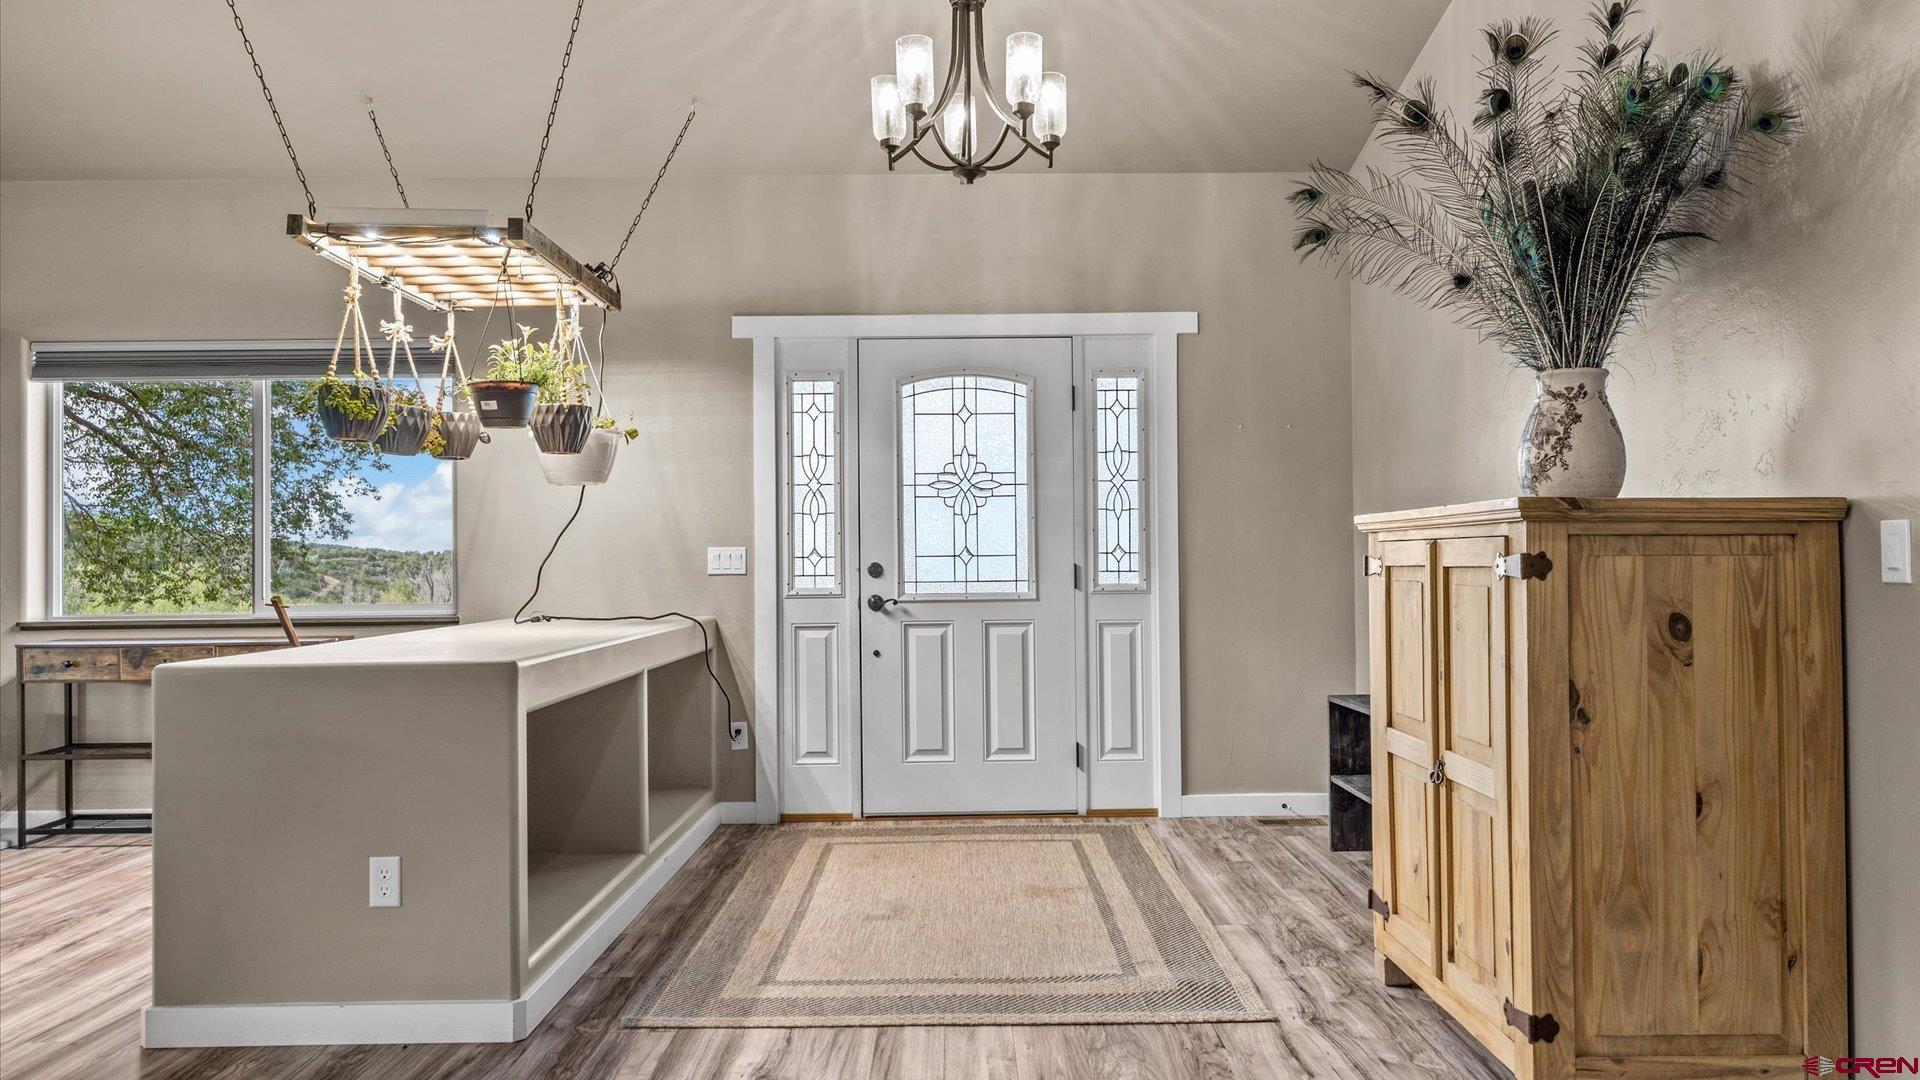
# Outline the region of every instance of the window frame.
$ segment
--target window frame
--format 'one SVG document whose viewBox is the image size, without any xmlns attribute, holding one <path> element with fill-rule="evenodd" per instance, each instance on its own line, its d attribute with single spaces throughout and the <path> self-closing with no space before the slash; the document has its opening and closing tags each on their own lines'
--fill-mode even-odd
<svg viewBox="0 0 1920 1080">
<path fill-rule="evenodd" d="M 780 506 L 784 539 L 783 563 L 784 597 L 844 597 L 847 579 L 845 510 L 847 482 L 844 472 L 846 465 L 846 423 L 847 396 L 841 371 L 810 370 L 789 372 L 782 381 L 781 418 L 779 428 L 781 436 Z M 834 402 L 833 429 L 830 437 L 835 477 L 832 496 L 834 524 L 834 584 L 829 587 L 797 585 L 796 553 L 798 540 L 794 526 L 795 477 L 793 473 L 793 444 L 796 433 L 793 418 L 795 383 L 831 383 Z"/>
<path fill-rule="evenodd" d="M 1087 482 L 1082 497 L 1088 500 L 1087 547 L 1089 591 L 1096 593 L 1149 593 L 1153 589 L 1150 554 L 1152 520 L 1151 507 L 1151 385 L 1148 371 L 1139 367 L 1094 366 L 1085 374 L 1088 405 L 1086 433 L 1089 448 Z M 1137 405 L 1134 416 L 1139 499 L 1133 513 L 1138 527 L 1137 582 L 1127 583 L 1104 579 L 1100 543 L 1100 423 L 1099 384 L 1102 379 L 1137 379 Z"/>
<path fill-rule="evenodd" d="M 64 386 L 77 381 L 136 382 L 140 379 L 43 380 L 46 472 L 44 559 L 46 592 L 42 599 L 45 622 L 72 625 L 204 625 L 208 623 L 278 621 L 272 608 L 271 459 L 271 387 L 274 382 L 299 382 L 300 378 L 208 374 L 201 382 L 249 382 L 253 447 L 253 582 L 251 610 L 242 612 L 68 614 L 65 609 L 64 448 Z M 450 550 L 453 554 L 450 602 L 441 604 L 287 605 L 290 612 L 313 621 L 348 620 L 359 622 L 449 621 L 457 618 L 459 598 L 458 517 L 458 470 L 450 478 L 454 488 Z"/>
</svg>

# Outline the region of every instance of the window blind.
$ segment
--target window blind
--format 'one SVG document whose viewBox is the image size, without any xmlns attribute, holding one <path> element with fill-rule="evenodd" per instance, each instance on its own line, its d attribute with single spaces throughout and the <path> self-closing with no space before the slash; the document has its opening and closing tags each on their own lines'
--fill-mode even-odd
<svg viewBox="0 0 1920 1080">
<path fill-rule="evenodd" d="M 332 341 L 263 341 L 241 342 L 202 341 L 198 342 L 44 342 L 32 344 L 31 380 L 49 382 L 82 381 L 174 381 L 234 379 L 308 379 L 323 376 L 334 348 Z M 426 338 L 411 342 L 415 363 L 424 379 L 438 378 L 439 356 L 430 352 Z M 383 340 L 374 344 L 381 371 L 385 371 L 388 345 Z M 343 369 L 351 366 L 350 344 L 342 357 Z M 405 357 L 402 353 L 400 369 L 405 371 Z"/>
</svg>

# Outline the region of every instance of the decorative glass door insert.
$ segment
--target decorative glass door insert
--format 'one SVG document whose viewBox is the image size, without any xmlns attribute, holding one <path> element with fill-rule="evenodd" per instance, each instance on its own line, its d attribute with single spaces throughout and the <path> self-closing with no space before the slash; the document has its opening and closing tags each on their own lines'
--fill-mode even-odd
<svg viewBox="0 0 1920 1080">
<path fill-rule="evenodd" d="M 903 598 L 962 599 L 984 596 L 1023 598 L 1035 596 L 1032 553 L 1033 519 L 1030 414 L 1031 383 L 1024 379 L 973 374 L 946 374 L 901 383 L 899 393 L 899 503 L 901 550 L 900 590 Z"/>
</svg>

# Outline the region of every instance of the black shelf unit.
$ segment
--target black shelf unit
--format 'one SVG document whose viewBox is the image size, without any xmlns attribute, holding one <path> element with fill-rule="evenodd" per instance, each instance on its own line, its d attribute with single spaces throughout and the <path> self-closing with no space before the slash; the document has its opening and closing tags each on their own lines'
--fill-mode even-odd
<svg viewBox="0 0 1920 1080">
<path fill-rule="evenodd" d="M 1372 847 L 1372 790 L 1370 730 L 1370 696 L 1366 694 L 1338 694 L 1329 696 L 1329 829 L 1331 849 L 1337 851 L 1370 851 Z"/>
</svg>

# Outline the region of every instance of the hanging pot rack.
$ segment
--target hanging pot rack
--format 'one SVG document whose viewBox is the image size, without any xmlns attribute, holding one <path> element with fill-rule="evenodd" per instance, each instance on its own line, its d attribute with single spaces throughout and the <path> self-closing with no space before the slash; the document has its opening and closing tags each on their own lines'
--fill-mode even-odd
<svg viewBox="0 0 1920 1080">
<path fill-rule="evenodd" d="M 480 212 L 412 209 L 369 99 L 368 114 L 404 208 L 397 210 L 336 210 L 322 216 L 234 0 L 227 0 L 233 21 L 306 200 L 306 212 L 287 215 L 286 234 L 336 265 L 365 272 L 374 282 L 432 310 L 447 313 L 501 306 L 579 303 L 619 311 L 622 297 L 614 269 L 696 115 L 692 107 L 612 261 L 589 266 L 532 226 L 534 203 L 586 0 L 577 0 L 522 214 L 504 219 Z"/>
</svg>

